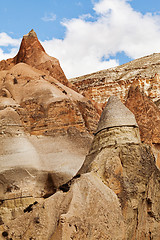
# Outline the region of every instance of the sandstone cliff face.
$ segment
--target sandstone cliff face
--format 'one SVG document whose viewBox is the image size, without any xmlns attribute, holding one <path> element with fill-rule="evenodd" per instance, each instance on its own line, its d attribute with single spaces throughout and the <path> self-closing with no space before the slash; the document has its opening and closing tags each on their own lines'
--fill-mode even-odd
<svg viewBox="0 0 160 240">
<path fill-rule="evenodd" d="M 127 99 L 125 105 L 133 112 L 135 116 L 141 132 L 141 138 L 143 142 L 156 144 L 160 143 L 160 138 L 159 134 L 160 130 L 160 112 L 158 107 L 142 92 L 140 90 L 139 86 L 133 84 L 129 90 L 129 91 Z"/>
<path fill-rule="evenodd" d="M 157 101 L 159 99 L 160 87 L 160 76 L 159 78 L 160 70 L 160 54 L 158 53 L 138 59 L 117 67 L 105 70 L 100 71 L 95 73 L 71 79 L 70 80 L 76 87 L 82 95 L 83 94 L 88 95 L 94 100 L 99 103 L 106 103 L 108 99 L 111 95 L 111 92 L 119 97 L 123 102 L 126 98 L 130 87 L 133 82 L 138 82 L 140 87 L 153 101 Z"/>
</svg>

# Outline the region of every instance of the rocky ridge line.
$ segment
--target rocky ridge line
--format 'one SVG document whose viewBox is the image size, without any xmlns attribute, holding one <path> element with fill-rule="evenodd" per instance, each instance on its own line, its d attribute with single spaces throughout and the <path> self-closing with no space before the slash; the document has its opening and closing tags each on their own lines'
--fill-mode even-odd
<svg viewBox="0 0 160 240">
<path fill-rule="evenodd" d="M 145 93 L 148 96 L 154 101 L 156 101 L 159 99 L 160 87 L 160 76 L 159 78 L 160 72 L 160 53 L 156 53 L 154 54 L 140 58 L 130 62 L 117 67 L 104 70 L 94 73 L 75 78 L 70 79 L 69 81 L 76 86 L 80 93 L 84 95 L 89 97 L 95 101 L 99 103 L 106 103 L 109 97 L 111 92 L 120 97 L 123 102 L 126 100 L 128 91 L 130 87 L 133 82 L 138 82 L 140 87 Z"/>
</svg>

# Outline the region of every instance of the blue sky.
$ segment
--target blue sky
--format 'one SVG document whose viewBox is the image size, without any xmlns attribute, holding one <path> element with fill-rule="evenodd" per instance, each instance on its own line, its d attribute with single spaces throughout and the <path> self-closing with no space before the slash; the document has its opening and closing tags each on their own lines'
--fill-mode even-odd
<svg viewBox="0 0 160 240">
<path fill-rule="evenodd" d="M 59 38 L 63 38 L 65 33 L 65 29 L 61 26 L 60 22 L 66 18 L 68 19 L 75 18 L 83 14 L 93 13 L 93 3 L 89 0 L 84 0 L 80 1 L 76 0 L 45 0 L 47 1 L 41 0 L 26 0 L 28 1 L 20 0 L 6 0 L 1 2 L 0 7 L 0 32 L 5 32 L 12 35 L 14 37 L 19 38 L 21 37 L 33 28 L 37 33 L 40 39 L 43 40 L 50 39 L 54 37 Z M 54 17 L 52 16 L 56 16 L 56 20 Z"/>
<path fill-rule="evenodd" d="M 63 0 L 30 0 L 26 1 L 14 0 L 2 0 L 0 6 L 0 60 L 12 57 L 17 53 L 22 36 L 27 33 L 33 28 L 36 32 L 40 41 L 48 54 L 58 58 L 68 78 L 93 72 L 122 64 L 136 58 L 156 52 L 160 52 L 160 2 L 157 0 L 131 0 Z"/>
</svg>

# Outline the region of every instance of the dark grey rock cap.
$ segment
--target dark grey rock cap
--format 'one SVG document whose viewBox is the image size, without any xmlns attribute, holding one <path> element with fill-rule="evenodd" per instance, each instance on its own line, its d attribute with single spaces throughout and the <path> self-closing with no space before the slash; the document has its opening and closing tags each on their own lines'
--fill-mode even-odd
<svg viewBox="0 0 160 240">
<path fill-rule="evenodd" d="M 130 126 L 134 127 L 138 127 L 134 114 L 123 104 L 117 96 L 111 96 L 108 101 L 103 111 L 99 121 L 97 129 L 95 134 L 104 129 L 115 127 L 127 126 L 130 127 Z"/>
</svg>

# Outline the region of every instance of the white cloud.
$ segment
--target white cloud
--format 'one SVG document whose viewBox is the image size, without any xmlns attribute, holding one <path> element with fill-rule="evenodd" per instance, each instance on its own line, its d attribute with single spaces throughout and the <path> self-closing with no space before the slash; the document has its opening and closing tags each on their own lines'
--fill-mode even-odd
<svg viewBox="0 0 160 240">
<path fill-rule="evenodd" d="M 84 14 L 80 16 L 80 19 L 85 20 L 90 19 L 94 19 L 94 17 L 90 14 Z"/>
<path fill-rule="evenodd" d="M 115 66 L 119 64 L 119 60 L 115 58 L 117 53 L 123 52 L 130 58 L 136 58 L 156 52 L 160 52 L 160 45 L 159 41 L 160 37 L 160 14 L 150 14 L 152 13 L 143 14 L 134 10 L 129 3 L 131 1 L 123 0 L 100 0 L 93 5 L 95 13 L 93 17 L 88 13 L 87 15 L 83 15 L 73 19 L 63 21 L 62 24 L 66 29 L 65 35 L 64 39 L 57 39 L 47 40 L 42 43 L 45 49 L 48 54 L 59 59 L 62 67 L 68 78 L 93 72 Z M 12 57 L 20 43 L 20 39 L 13 39 L 5 33 L 0 33 L 0 59 Z M 4 53 L 1 47 L 9 46 L 13 48 L 10 53 Z"/>
<path fill-rule="evenodd" d="M 12 38 L 7 34 L 5 32 L 1 32 L 3 33 L 0 33 L 0 60 L 11 58 L 15 56 L 17 54 L 21 40 L 22 39 L 16 39 Z M 2 48 L 2 47 L 6 49 L 9 47 L 10 50 L 6 53 Z"/>
<path fill-rule="evenodd" d="M 56 19 L 56 14 L 50 13 L 49 14 L 45 14 L 44 17 L 41 18 L 42 20 L 46 22 L 55 21 Z"/>
<path fill-rule="evenodd" d="M 111 37 L 112 44 L 111 45 L 113 52 L 124 51 L 129 57 L 133 58 L 137 58 L 155 52 L 159 52 L 160 25 L 160 15 L 153 15 L 149 13 L 144 15 L 139 12 L 134 11 L 129 4 L 127 0 L 101 0 L 99 3 L 95 4 L 94 9 L 99 16 L 99 19 L 101 19 L 101 24 L 104 25 L 106 30 L 108 30 Z"/>
<path fill-rule="evenodd" d="M 9 35 L 4 32 L 3 32 L 1 33 L 0 34 L 0 46 L 9 46 L 10 45 L 15 47 L 19 46 L 21 40 L 19 39 L 14 39 L 9 36 Z"/>
<path fill-rule="evenodd" d="M 12 48 L 9 53 L 5 53 L 0 47 L 0 61 L 6 59 L 14 57 L 17 53 L 18 52 L 18 48 Z"/>
<path fill-rule="evenodd" d="M 118 65 L 118 61 L 116 58 L 108 61 L 102 61 L 102 57 L 109 58 L 115 56 L 119 52 L 124 52 L 129 58 L 137 58 L 151 53 L 160 51 L 160 45 L 159 41 L 160 37 L 160 15 L 153 15 L 148 13 L 144 15 L 134 10 L 127 0 L 101 0 L 94 4 L 95 18 L 90 19 L 83 16 L 69 20 L 66 20 L 61 23 L 66 27 L 66 34 L 64 40 L 54 39 L 43 42 L 43 45 L 48 53 L 49 54 L 58 58 L 67 77 L 71 77 L 80 75 Z"/>
</svg>

